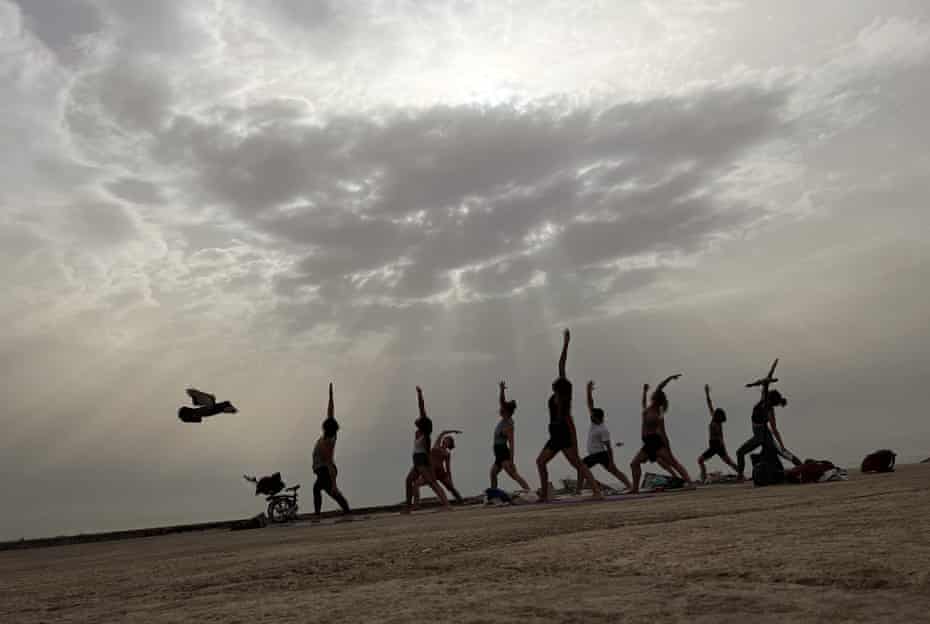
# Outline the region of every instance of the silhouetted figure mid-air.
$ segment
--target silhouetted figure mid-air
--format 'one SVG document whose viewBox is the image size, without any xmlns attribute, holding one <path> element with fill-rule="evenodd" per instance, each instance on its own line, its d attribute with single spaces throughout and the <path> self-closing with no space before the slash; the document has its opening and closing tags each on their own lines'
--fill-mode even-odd
<svg viewBox="0 0 930 624">
<path fill-rule="evenodd" d="M 215 396 L 211 394 L 203 392 L 193 388 L 189 388 L 185 390 L 191 399 L 195 407 L 183 406 L 178 410 L 178 417 L 182 422 L 189 423 L 200 423 L 205 418 L 222 413 L 237 413 L 238 410 L 228 401 L 216 402 Z"/>
</svg>

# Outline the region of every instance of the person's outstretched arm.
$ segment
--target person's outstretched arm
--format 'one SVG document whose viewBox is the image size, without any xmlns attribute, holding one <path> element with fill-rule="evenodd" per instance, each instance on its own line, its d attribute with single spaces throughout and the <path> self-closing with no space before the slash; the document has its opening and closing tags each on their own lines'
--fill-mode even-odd
<svg viewBox="0 0 930 624">
<path fill-rule="evenodd" d="M 711 398 L 710 387 L 709 385 L 705 385 L 705 393 L 707 405 L 709 411 L 712 417 L 714 414 L 714 406 Z"/>
<path fill-rule="evenodd" d="M 643 388 L 642 399 L 642 407 L 644 410 L 647 408 L 648 404 L 647 400 L 650 387 L 649 384 L 644 384 Z"/>
<path fill-rule="evenodd" d="M 675 374 L 668 377 L 661 382 L 657 387 L 657 391 L 662 391 L 666 385 L 668 385 L 672 380 L 676 380 L 682 376 L 681 374 Z"/>
<path fill-rule="evenodd" d="M 331 381 L 329 384 L 329 394 L 327 414 L 327 419 L 334 419 L 334 403 L 333 384 Z"/>
<path fill-rule="evenodd" d="M 418 399 L 418 406 L 421 419 L 427 417 L 427 413 L 425 408 L 425 404 L 422 390 L 418 385 L 416 388 Z"/>
<path fill-rule="evenodd" d="M 595 385 L 593 379 L 587 383 L 587 402 L 589 413 L 593 412 L 595 408 L 594 398 L 593 394 Z"/>
<path fill-rule="evenodd" d="M 463 432 L 459 430 L 444 430 L 439 433 L 434 443 L 433 448 L 440 448 L 443 439 L 451 434 L 460 434 Z"/>
<path fill-rule="evenodd" d="M 502 409 L 506 404 L 506 384 L 504 380 L 501 380 L 499 384 L 500 391 L 499 392 L 499 404 Z"/>
<path fill-rule="evenodd" d="M 776 357 L 766 377 L 760 379 L 745 385 L 748 388 L 761 386 L 761 399 L 766 406 L 767 404 L 769 386 L 779 380 L 773 376 L 779 361 Z"/>
<path fill-rule="evenodd" d="M 563 346 L 559 361 L 559 378 L 566 378 L 566 368 L 568 347 L 570 342 L 570 329 L 565 329 L 563 333 Z"/>
</svg>

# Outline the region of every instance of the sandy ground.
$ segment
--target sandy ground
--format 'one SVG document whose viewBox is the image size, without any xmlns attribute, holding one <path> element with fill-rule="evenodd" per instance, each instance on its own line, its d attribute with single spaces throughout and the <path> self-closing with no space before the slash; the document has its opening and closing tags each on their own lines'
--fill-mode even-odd
<svg viewBox="0 0 930 624">
<path fill-rule="evenodd" d="M 473 622 L 661 622 L 928 622 L 930 611 L 930 465 L 902 466 L 892 475 L 852 475 L 850 482 L 754 489 L 743 485 L 718 486 L 636 500 L 499 509 L 461 509 L 454 512 L 383 516 L 351 524 L 290 526 L 238 532 L 218 531 L 0 553 L 0 622 L 407 622 L 426 621 Z"/>
</svg>

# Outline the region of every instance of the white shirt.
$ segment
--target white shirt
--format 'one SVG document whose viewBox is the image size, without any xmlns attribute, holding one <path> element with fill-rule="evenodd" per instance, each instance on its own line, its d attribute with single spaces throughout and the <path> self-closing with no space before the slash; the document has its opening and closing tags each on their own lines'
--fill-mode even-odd
<svg viewBox="0 0 930 624">
<path fill-rule="evenodd" d="M 597 424 L 592 424 L 589 430 L 587 448 L 588 454 L 591 455 L 604 452 L 610 449 L 611 440 L 609 431 L 603 423 Z"/>
</svg>

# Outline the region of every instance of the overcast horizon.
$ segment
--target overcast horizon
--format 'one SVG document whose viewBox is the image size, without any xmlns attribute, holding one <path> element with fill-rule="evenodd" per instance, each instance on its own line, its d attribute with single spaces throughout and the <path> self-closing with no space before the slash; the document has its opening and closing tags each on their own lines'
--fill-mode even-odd
<svg viewBox="0 0 930 624">
<path fill-rule="evenodd" d="M 625 471 L 639 443 L 639 391 L 672 373 L 684 373 L 669 389 L 668 431 L 674 451 L 691 472 L 706 442 L 705 382 L 729 415 L 725 432 L 731 454 L 750 435 L 749 414 L 758 393 L 742 388 L 780 356 L 780 389 L 789 397 L 778 423 L 792 452 L 857 468 L 866 452 L 891 447 L 903 463 L 930 457 L 930 426 L 922 390 L 930 372 L 930 243 L 930 122 L 930 4 L 916 0 L 535 2 L 297 1 L 0 0 L 0 230 L 1 499 L 0 540 L 253 516 L 265 507 L 241 475 L 281 472 L 288 483 L 303 483 L 302 512 L 312 510 L 310 454 L 325 414 L 327 381 L 336 384 L 339 484 L 352 506 L 398 503 L 410 460 L 418 383 L 437 429 L 463 429 L 453 461 L 453 479 L 469 496 L 487 488 L 498 381 L 505 378 L 516 401 L 517 465 L 533 486 L 539 485 L 534 459 L 547 436 L 545 403 L 556 369 L 562 327 L 573 329 L 567 372 L 575 385 L 575 417 L 583 446 L 588 427 L 582 385 L 593 378 Z M 214 393 L 241 409 L 192 426 L 176 419 L 189 385 Z M 571 472 L 561 457 L 549 467 L 553 482 Z"/>
</svg>

